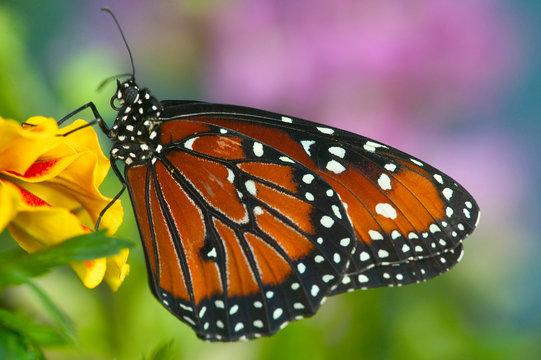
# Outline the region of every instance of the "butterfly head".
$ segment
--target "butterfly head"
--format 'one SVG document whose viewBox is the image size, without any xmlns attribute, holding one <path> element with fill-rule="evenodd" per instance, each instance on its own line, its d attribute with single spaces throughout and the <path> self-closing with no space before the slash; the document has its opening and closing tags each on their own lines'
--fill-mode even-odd
<svg viewBox="0 0 541 360">
<path fill-rule="evenodd" d="M 145 88 L 140 88 L 135 82 L 133 78 L 131 78 L 123 82 L 117 81 L 117 89 L 110 101 L 111 107 L 121 113 L 133 113 L 133 111 L 137 109 L 137 113 L 146 117 L 158 118 L 163 108 L 160 102 L 153 96 L 151 94 L 149 90 Z"/>
</svg>

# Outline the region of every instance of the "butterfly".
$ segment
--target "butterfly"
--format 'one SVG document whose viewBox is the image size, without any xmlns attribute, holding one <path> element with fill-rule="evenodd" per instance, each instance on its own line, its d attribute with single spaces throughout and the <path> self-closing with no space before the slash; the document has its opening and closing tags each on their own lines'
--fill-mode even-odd
<svg viewBox="0 0 541 360">
<path fill-rule="evenodd" d="M 132 72 L 128 79 L 118 83 L 110 104 L 119 112 L 111 129 L 106 125 L 91 102 L 68 116 L 89 106 L 112 143 L 110 157 L 112 168 L 124 185 L 114 202 L 127 187 L 132 202 L 146 258 L 150 288 L 161 304 L 195 331 L 200 338 L 211 341 L 234 341 L 272 335 L 292 321 L 313 315 L 327 297 L 348 291 L 385 286 L 397 286 L 424 281 L 447 271 L 463 256 L 463 240 L 476 228 L 479 218 L 479 208 L 472 196 L 453 179 L 421 160 L 384 144 L 350 132 L 289 116 L 246 107 L 191 101 L 158 101 L 148 89 L 139 87 Z M 116 162 L 125 164 L 123 174 Z"/>
</svg>

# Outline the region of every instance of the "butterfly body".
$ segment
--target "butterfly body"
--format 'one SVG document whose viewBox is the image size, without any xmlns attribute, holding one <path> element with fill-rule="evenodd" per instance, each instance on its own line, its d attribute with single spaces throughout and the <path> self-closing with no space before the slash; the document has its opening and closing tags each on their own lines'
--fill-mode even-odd
<svg viewBox="0 0 541 360">
<path fill-rule="evenodd" d="M 151 289 L 162 304 L 206 340 L 232 341 L 273 334 L 291 321 L 314 314 L 326 297 L 346 291 L 383 286 L 397 286 L 426 280 L 446 271 L 459 261 L 462 255 L 462 241 L 474 228 L 478 219 L 478 207 L 470 194 L 448 176 L 419 160 L 391 147 L 346 131 L 283 115 L 245 107 L 186 101 L 159 101 L 146 89 L 139 88 L 132 78 L 120 84 L 110 103 L 120 112 L 107 136 L 113 141 L 110 161 L 123 161 L 125 165 L 123 180 L 129 189 L 145 252 Z"/>
</svg>

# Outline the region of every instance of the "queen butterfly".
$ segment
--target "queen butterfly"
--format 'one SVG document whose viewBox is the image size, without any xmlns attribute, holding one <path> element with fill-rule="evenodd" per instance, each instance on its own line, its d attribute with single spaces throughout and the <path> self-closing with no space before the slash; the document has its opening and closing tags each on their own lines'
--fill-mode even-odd
<svg viewBox="0 0 541 360">
<path fill-rule="evenodd" d="M 124 186 L 115 199 L 128 187 L 145 252 L 150 286 L 156 298 L 172 313 L 195 330 L 199 337 L 212 341 L 232 341 L 272 335 L 291 321 L 313 315 L 326 297 L 346 291 L 384 286 L 398 286 L 427 280 L 448 270 L 459 261 L 463 253 L 462 242 L 475 228 L 479 219 L 479 208 L 470 194 L 453 179 L 420 160 L 389 146 L 350 132 L 283 115 L 245 107 L 190 101 L 159 101 L 135 82 L 131 52 L 132 72 L 127 81 L 119 82 L 110 104 L 119 112 L 111 129 L 106 125 L 91 102 L 66 117 L 90 107 L 102 129 L 113 143 L 110 154 L 111 166 Z M 124 163 L 124 176 L 115 164 L 117 160 Z"/>
</svg>

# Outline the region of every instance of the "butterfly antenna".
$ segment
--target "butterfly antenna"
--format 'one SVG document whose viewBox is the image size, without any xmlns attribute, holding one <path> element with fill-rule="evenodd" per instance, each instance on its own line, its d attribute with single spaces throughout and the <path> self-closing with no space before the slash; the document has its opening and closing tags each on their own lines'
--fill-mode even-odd
<svg viewBox="0 0 541 360">
<path fill-rule="evenodd" d="M 122 74 L 114 75 L 109 77 L 105 79 L 98 85 L 97 90 L 98 92 L 102 90 L 107 84 L 114 80 L 116 80 L 121 77 L 125 77 L 130 76 L 133 78 L 133 74 L 131 73 L 124 73 Z"/>
<path fill-rule="evenodd" d="M 131 64 L 132 70 L 132 79 L 134 79 L 135 74 L 135 70 L 133 58 L 130 48 L 124 34 L 120 25 L 116 17 L 110 8 L 105 7 L 100 9 L 110 14 L 116 24 L 124 42 L 128 52 Z"/>
</svg>

